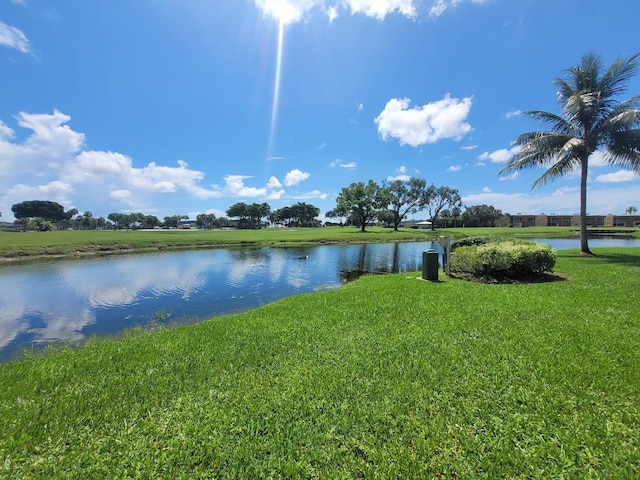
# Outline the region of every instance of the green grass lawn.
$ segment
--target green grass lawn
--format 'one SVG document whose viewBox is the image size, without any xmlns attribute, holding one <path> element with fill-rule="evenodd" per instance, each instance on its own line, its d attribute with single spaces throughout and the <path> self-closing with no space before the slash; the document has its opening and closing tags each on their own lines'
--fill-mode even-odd
<svg viewBox="0 0 640 480">
<path fill-rule="evenodd" d="M 446 278 L 437 283 L 421 281 L 418 273 L 364 277 L 337 290 L 291 297 L 242 314 L 223 316 L 200 324 L 144 333 L 134 332 L 119 340 L 91 340 L 87 345 L 0 365 L 0 478 L 639 478 L 640 472 L 640 318 L 636 294 L 640 285 L 640 249 L 596 249 L 597 258 L 582 258 L 560 251 L 556 270 L 568 280 L 524 285 L 491 285 Z"/>
<path fill-rule="evenodd" d="M 122 252 L 134 252 L 174 249 L 264 245 L 281 246 L 305 243 L 333 243 L 384 242 L 422 240 L 429 240 L 438 235 L 428 230 L 402 229 L 396 232 L 392 229 L 380 228 L 370 228 L 364 233 L 353 227 L 325 227 L 321 228 L 273 228 L 257 230 L 166 230 L 74 231 L 36 232 L 0 232 L 0 258 L 10 259 L 62 255 L 106 254 Z"/>
</svg>

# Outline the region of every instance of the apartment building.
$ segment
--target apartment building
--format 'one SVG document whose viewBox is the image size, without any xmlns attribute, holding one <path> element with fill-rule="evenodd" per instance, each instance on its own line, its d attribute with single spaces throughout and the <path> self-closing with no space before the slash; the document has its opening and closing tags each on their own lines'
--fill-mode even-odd
<svg viewBox="0 0 640 480">
<path fill-rule="evenodd" d="M 534 226 L 541 227 L 553 226 L 580 227 L 580 215 L 567 215 L 545 214 L 533 215 L 511 214 L 511 226 L 516 227 L 530 227 Z M 610 215 L 587 215 L 587 227 L 640 227 L 640 215 Z"/>
</svg>

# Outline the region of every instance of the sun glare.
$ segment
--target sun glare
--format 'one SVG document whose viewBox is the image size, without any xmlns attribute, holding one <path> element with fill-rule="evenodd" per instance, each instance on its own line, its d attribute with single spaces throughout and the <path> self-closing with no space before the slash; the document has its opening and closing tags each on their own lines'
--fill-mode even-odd
<svg viewBox="0 0 640 480">
<path fill-rule="evenodd" d="M 282 58 L 284 38 L 284 32 L 285 24 L 282 20 L 279 22 L 277 48 L 276 64 L 273 95 L 270 130 L 267 158 L 273 156 L 274 139 L 276 130 L 278 106 L 279 102 L 281 77 Z"/>
</svg>

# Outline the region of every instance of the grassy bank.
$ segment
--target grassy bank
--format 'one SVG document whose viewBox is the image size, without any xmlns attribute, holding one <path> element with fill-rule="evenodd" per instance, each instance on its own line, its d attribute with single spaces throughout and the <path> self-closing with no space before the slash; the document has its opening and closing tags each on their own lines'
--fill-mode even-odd
<svg viewBox="0 0 640 480">
<path fill-rule="evenodd" d="M 364 234 L 354 227 L 327 227 L 325 228 L 278 229 L 273 228 L 257 230 L 163 230 L 79 231 L 35 232 L 0 232 L 0 259 L 23 259 L 60 256 L 95 255 L 191 248 L 209 248 L 235 246 L 285 246 L 308 243 L 334 243 L 383 242 L 425 240 L 434 238 L 435 234 L 427 230 L 401 229 L 397 232 L 383 228 L 370 228 Z"/>
<path fill-rule="evenodd" d="M 502 228 L 462 228 L 440 229 L 436 231 L 403 228 L 396 232 L 391 229 L 374 227 L 363 233 L 353 227 L 324 227 L 320 228 L 244 230 L 208 230 L 97 231 L 21 232 L 0 232 L 0 261 L 10 261 L 69 256 L 102 255 L 121 253 L 154 251 L 172 249 L 228 247 L 236 245 L 243 246 L 284 246 L 307 243 L 341 243 L 415 241 L 431 240 L 439 235 L 450 234 L 454 239 L 472 235 L 498 235 L 523 237 L 566 238 L 578 237 L 575 228 L 564 227 Z"/>
<path fill-rule="evenodd" d="M 635 478 L 640 475 L 640 323 L 636 298 L 640 275 L 639 249 L 600 249 L 596 258 L 579 258 L 561 251 L 556 268 L 570 280 L 524 285 L 485 285 L 444 278 L 438 283 L 423 282 L 417 273 L 363 278 L 338 290 L 292 297 L 243 314 L 220 317 L 200 324 L 143 334 L 131 334 L 118 341 L 95 340 L 83 347 L 0 365 L 0 478 Z"/>
</svg>

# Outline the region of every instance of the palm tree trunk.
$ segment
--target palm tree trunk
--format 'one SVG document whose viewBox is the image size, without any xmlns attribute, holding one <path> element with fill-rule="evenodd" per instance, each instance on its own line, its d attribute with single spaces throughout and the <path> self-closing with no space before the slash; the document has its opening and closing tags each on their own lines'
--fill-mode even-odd
<svg viewBox="0 0 640 480">
<path fill-rule="evenodd" d="M 588 156 L 581 159 L 581 172 L 580 195 L 580 244 L 581 254 L 586 255 L 593 255 L 588 246 L 587 231 L 587 190 Z"/>
</svg>

